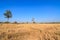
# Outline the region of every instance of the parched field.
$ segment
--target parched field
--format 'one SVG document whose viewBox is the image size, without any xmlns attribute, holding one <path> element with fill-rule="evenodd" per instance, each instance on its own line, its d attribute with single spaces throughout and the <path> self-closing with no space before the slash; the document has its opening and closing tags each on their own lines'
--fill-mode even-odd
<svg viewBox="0 0 60 40">
<path fill-rule="evenodd" d="M 60 40 L 60 24 L 3 24 L 1 25 L 0 23 L 0 40 Z"/>
</svg>

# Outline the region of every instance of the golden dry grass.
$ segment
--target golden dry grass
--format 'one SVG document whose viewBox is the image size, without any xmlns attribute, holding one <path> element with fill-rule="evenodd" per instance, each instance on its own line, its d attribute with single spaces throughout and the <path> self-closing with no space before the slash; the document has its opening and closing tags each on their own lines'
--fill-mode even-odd
<svg viewBox="0 0 60 40">
<path fill-rule="evenodd" d="M 60 24 L 3 24 L 1 25 L 0 23 L 0 40 L 60 40 Z"/>
</svg>

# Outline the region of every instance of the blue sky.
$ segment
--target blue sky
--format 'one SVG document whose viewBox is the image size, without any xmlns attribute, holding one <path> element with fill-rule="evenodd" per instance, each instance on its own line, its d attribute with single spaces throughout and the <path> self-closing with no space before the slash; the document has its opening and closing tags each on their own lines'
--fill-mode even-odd
<svg viewBox="0 0 60 40">
<path fill-rule="evenodd" d="M 8 19 L 4 18 L 4 15 L 3 15 L 5 11 L 6 10 L 10 10 L 12 13 L 13 17 L 12 18 L 11 17 L 9 21 L 13 22 L 14 21 L 20 22 L 24 22 L 28 21 L 31 22 L 31 19 L 34 18 L 35 18 L 35 21 L 38 22 L 59 22 L 60 20 L 60 1 L 58 0 L 0 0 L 0 21 L 6 21 Z"/>
</svg>

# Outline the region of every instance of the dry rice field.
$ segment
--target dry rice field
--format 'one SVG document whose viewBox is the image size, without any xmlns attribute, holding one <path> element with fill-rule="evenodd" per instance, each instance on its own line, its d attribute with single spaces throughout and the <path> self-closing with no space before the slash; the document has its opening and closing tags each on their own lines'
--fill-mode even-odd
<svg viewBox="0 0 60 40">
<path fill-rule="evenodd" d="M 0 23 L 0 40 L 60 40 L 60 24 L 3 24 L 1 25 Z"/>
</svg>

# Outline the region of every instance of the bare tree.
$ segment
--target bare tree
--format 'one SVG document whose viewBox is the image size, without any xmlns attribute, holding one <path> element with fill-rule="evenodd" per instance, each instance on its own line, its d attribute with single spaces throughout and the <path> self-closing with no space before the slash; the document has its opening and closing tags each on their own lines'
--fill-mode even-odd
<svg viewBox="0 0 60 40">
<path fill-rule="evenodd" d="M 35 23 L 35 18 L 32 18 L 32 23 Z"/>
</svg>

